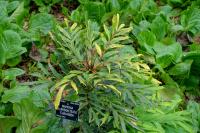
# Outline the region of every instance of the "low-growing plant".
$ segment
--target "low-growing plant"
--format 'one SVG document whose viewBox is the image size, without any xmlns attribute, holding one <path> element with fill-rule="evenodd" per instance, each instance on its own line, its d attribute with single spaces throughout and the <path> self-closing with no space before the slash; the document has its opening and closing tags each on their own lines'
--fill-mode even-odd
<svg viewBox="0 0 200 133">
<path fill-rule="evenodd" d="M 86 132 L 95 132 L 93 131 L 106 132 L 113 131 L 123 132 L 143 130 L 138 124 L 137 116 L 135 113 L 134 108 L 138 106 L 145 106 L 154 105 L 156 99 L 152 98 L 158 93 L 156 92 L 164 88 L 159 86 L 160 82 L 153 77 L 153 73 L 148 66 L 140 59 L 140 55 L 136 54 L 134 49 L 124 44 L 130 43 L 128 34 L 131 30 L 130 26 L 126 29 L 124 24 L 119 24 L 119 15 L 115 15 L 112 20 L 112 26 L 103 25 L 103 30 L 101 33 L 98 26 L 96 23 L 89 21 L 85 28 L 83 28 L 75 23 L 70 27 L 67 20 L 65 21 L 66 25 L 64 28 L 57 26 L 59 32 L 50 35 L 57 44 L 59 49 L 62 53 L 70 69 L 64 77 L 55 84 L 51 91 L 58 90 L 54 103 L 56 109 L 58 108 L 61 98 L 80 102 L 80 116 L 79 123 L 75 126 L 79 131 Z M 70 128 L 73 129 L 74 125 Z M 142 116 L 142 112 L 140 112 Z"/>
</svg>

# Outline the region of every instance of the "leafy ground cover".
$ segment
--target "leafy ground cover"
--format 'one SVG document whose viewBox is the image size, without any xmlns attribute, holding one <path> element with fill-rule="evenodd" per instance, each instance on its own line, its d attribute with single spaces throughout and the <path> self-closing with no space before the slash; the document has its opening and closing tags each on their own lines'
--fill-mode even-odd
<svg viewBox="0 0 200 133">
<path fill-rule="evenodd" d="M 94 132 L 103 133 L 200 133 L 200 127 L 200 15 L 200 0 L 194 0 L 76 0 L 0 0 L 0 36 L 0 133 L 92 133 Z M 61 99 L 80 103 L 79 114 L 79 120 L 76 122 L 56 117 L 55 112 L 59 105 Z"/>
</svg>

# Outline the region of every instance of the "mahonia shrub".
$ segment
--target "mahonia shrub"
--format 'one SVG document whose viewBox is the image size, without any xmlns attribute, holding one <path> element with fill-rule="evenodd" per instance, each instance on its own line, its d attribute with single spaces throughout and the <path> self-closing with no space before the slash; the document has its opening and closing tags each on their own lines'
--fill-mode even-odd
<svg viewBox="0 0 200 133">
<path fill-rule="evenodd" d="M 61 99 L 79 102 L 80 103 L 79 114 L 79 119 L 77 123 L 70 122 L 65 125 L 68 130 L 76 130 L 80 132 L 90 133 L 95 132 L 108 133 L 121 132 L 125 133 L 132 132 L 155 131 L 155 127 L 151 122 L 151 113 L 156 116 L 163 115 L 160 111 L 150 111 L 157 108 L 156 107 L 159 103 L 159 91 L 165 87 L 160 86 L 161 82 L 154 78 L 154 74 L 146 63 L 140 58 L 143 55 L 138 55 L 131 45 L 131 41 L 129 37 L 129 33 L 132 29 L 131 27 L 127 27 L 119 22 L 119 15 L 115 15 L 112 19 L 112 23 L 111 26 L 103 24 L 102 29 L 94 22 L 90 21 L 84 26 L 78 25 L 77 23 L 71 24 L 65 18 L 65 26 L 62 27 L 58 25 L 56 32 L 50 34 L 52 38 L 55 42 L 61 55 L 59 60 L 64 60 L 68 70 L 65 70 L 65 74 L 62 78 L 57 80 L 55 85 L 51 88 L 51 92 L 56 95 L 54 103 L 55 108 L 57 110 Z M 183 115 L 183 121 L 185 121 L 184 116 L 190 113 L 178 113 L 182 119 L 181 115 Z M 159 125 L 161 132 L 163 124 L 158 121 L 157 126 Z M 177 120 L 177 116 L 171 120 Z M 171 124 L 172 127 L 177 124 Z M 145 114 L 143 118 L 143 113 Z"/>
</svg>

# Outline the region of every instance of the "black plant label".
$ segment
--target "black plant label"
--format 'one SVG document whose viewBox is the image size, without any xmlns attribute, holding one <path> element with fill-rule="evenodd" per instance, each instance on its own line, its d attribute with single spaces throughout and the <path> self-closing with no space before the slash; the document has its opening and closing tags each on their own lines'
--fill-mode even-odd
<svg viewBox="0 0 200 133">
<path fill-rule="evenodd" d="M 56 111 L 56 116 L 66 119 L 72 120 L 74 121 L 78 121 L 78 115 L 79 103 L 75 102 L 68 101 L 62 100 L 61 99 L 59 106 L 59 107 Z"/>
</svg>

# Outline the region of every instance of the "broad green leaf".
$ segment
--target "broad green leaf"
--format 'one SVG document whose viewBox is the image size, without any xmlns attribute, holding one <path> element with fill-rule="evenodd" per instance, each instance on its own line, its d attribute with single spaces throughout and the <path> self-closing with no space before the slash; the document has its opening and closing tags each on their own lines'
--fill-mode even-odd
<svg viewBox="0 0 200 133">
<path fill-rule="evenodd" d="M 19 56 L 25 52 L 26 52 L 26 50 L 23 46 L 22 48 L 22 42 L 21 38 L 18 33 L 15 32 L 11 30 L 7 30 L 3 32 L 3 38 L 0 43 L 1 47 L 3 47 L 4 52 L 6 60 L 7 59 L 9 59 Z"/>
<path fill-rule="evenodd" d="M 24 74 L 26 72 L 24 70 L 17 68 L 9 68 L 11 69 L 7 69 L 2 71 L 4 78 L 4 79 L 11 80 L 15 79 L 16 77 Z"/>
<path fill-rule="evenodd" d="M 41 32 L 46 35 L 48 34 L 48 32 L 54 28 L 54 20 L 52 16 L 48 14 L 44 13 L 39 13 L 35 15 L 33 15 L 31 16 L 30 21 L 30 26 L 29 31 L 35 33 L 39 33 Z"/>
<path fill-rule="evenodd" d="M 129 7 L 132 11 L 136 11 L 139 10 L 140 7 L 142 3 L 142 0 L 133 0 L 129 3 Z"/>
<path fill-rule="evenodd" d="M 157 16 L 153 21 L 150 27 L 152 32 L 156 35 L 157 39 L 160 40 L 164 38 L 167 32 L 167 24 L 163 18 L 160 17 L 162 16 Z"/>
<path fill-rule="evenodd" d="M 200 28 L 200 9 L 197 7 L 192 6 L 190 7 L 185 11 L 183 13 L 181 16 L 181 24 L 184 28 L 185 31 L 189 31 L 193 33 L 193 34 L 197 34 L 195 33 L 199 32 Z"/>
<path fill-rule="evenodd" d="M 8 13 L 11 13 L 13 11 L 19 6 L 20 2 L 18 1 L 11 1 L 13 2 L 9 2 L 9 3 L 6 8 L 7 8 Z"/>
<path fill-rule="evenodd" d="M 20 120 L 18 119 L 14 116 L 4 116 L 0 115 L 0 133 L 11 133 L 12 130 L 15 126 L 15 128 L 18 127 L 19 123 L 20 125 Z"/>
<path fill-rule="evenodd" d="M 2 99 L 1 101 L 5 103 L 10 102 L 14 103 L 18 103 L 23 99 L 29 97 L 31 91 L 29 87 L 25 86 L 18 86 L 15 88 L 4 91 L 4 96 L 3 94 Z"/>
<path fill-rule="evenodd" d="M 46 107 L 47 103 L 48 105 L 51 100 L 51 98 L 48 88 L 52 85 L 48 82 L 46 83 L 36 85 L 33 87 L 32 88 L 31 94 L 30 95 L 30 99 L 32 99 L 33 103 L 38 107 Z"/>
<path fill-rule="evenodd" d="M 22 60 L 21 56 L 17 56 L 13 58 L 7 60 L 6 63 L 9 67 L 13 67 L 20 63 Z"/>
<path fill-rule="evenodd" d="M 153 47 L 155 42 L 156 42 L 156 36 L 151 32 L 147 30 L 147 31 L 140 32 L 140 33 L 137 37 L 139 44 L 140 45 L 142 49 L 151 54 L 154 54 L 154 52 L 152 48 Z"/>
<path fill-rule="evenodd" d="M 178 43 L 166 44 L 160 43 L 156 43 L 153 49 L 155 50 L 156 54 L 156 63 L 160 64 L 163 68 L 165 68 L 171 64 L 171 63 L 175 63 L 180 61 L 181 60 L 182 52 L 182 48 L 180 44 Z"/>
<path fill-rule="evenodd" d="M 98 22 L 101 22 L 101 20 L 106 11 L 105 6 L 104 7 L 103 3 L 99 2 L 90 2 L 92 1 L 88 2 L 84 5 L 84 10 L 85 10 L 87 14 L 86 14 L 88 19 L 94 20 Z"/>
<path fill-rule="evenodd" d="M 181 75 L 185 77 L 189 76 L 190 71 L 191 67 L 193 61 L 191 60 L 186 60 L 186 61 L 176 64 L 176 65 L 169 69 L 168 73 L 171 75 L 179 75 L 180 76 Z M 183 78 L 182 76 L 181 78 Z"/>
<path fill-rule="evenodd" d="M 8 14 L 7 9 L 8 1 L 0 1 L 0 9 L 1 13 L 0 11 L 0 17 L 3 16 L 7 16 Z"/>
<path fill-rule="evenodd" d="M 198 88 L 200 81 L 199 77 L 195 75 L 191 74 L 190 73 L 189 77 L 185 78 L 184 83 L 186 87 L 186 90 L 196 90 L 196 88 Z"/>
<path fill-rule="evenodd" d="M 121 6 L 119 0 L 108 0 L 106 4 L 107 4 L 107 5 L 110 9 L 110 10 L 115 12 L 120 10 L 121 8 Z"/>
<path fill-rule="evenodd" d="M 151 32 L 147 30 L 148 31 L 144 31 L 139 34 L 137 38 L 138 38 L 139 43 L 142 45 L 146 44 L 150 46 L 153 46 L 156 40 L 156 36 Z"/>
<path fill-rule="evenodd" d="M 18 128 L 17 129 L 16 133 L 31 133 L 31 132 L 34 128 L 34 124 L 37 124 L 38 121 L 42 121 L 42 119 L 43 119 L 45 115 L 44 116 L 44 111 L 41 109 L 35 106 L 30 99 L 24 99 L 19 103 L 14 103 L 13 108 L 14 113 L 17 118 L 21 120 L 21 122 Z"/>
<path fill-rule="evenodd" d="M 81 14 L 84 12 L 84 13 L 86 12 L 82 11 L 80 7 L 76 8 L 78 9 L 73 10 L 71 14 L 70 19 L 75 22 L 80 22 L 84 21 L 85 17 L 85 16 Z"/>
<path fill-rule="evenodd" d="M 10 17 L 9 17 L 11 21 L 13 21 L 17 22 L 18 21 L 19 22 L 23 20 L 23 16 L 26 10 L 24 8 L 24 2 L 21 2 L 17 8 L 11 15 Z M 19 20 L 20 19 L 22 20 Z"/>
<path fill-rule="evenodd" d="M 198 60 L 200 57 L 200 51 L 189 51 L 191 52 L 184 53 L 183 58 L 182 56 L 183 60 Z"/>
</svg>

